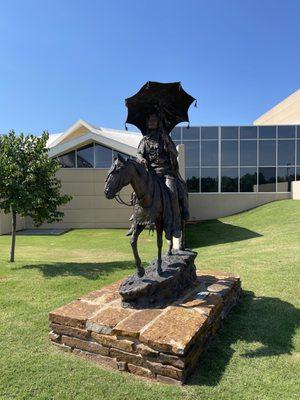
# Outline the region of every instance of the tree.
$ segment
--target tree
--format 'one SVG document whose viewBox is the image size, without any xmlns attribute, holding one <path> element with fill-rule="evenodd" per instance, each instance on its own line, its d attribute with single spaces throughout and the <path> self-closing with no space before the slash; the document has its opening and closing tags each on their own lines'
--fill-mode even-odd
<svg viewBox="0 0 300 400">
<path fill-rule="evenodd" d="M 43 132 L 42 137 L 36 137 L 32 135 L 25 136 L 24 134 L 16 135 L 14 131 L 10 131 L 8 135 L 1 136 L 0 149 L 0 207 L 6 214 L 11 212 L 12 220 L 12 224 L 10 261 L 14 263 L 15 254 L 17 214 L 23 217 L 31 217 L 36 227 L 45 222 L 50 223 L 56 221 L 60 221 L 65 214 L 57 209 L 71 200 L 71 196 L 67 195 L 61 195 L 60 191 L 61 187 L 61 182 L 54 176 L 60 167 L 59 161 L 49 158 L 46 144 L 49 136 L 47 132 Z"/>
</svg>

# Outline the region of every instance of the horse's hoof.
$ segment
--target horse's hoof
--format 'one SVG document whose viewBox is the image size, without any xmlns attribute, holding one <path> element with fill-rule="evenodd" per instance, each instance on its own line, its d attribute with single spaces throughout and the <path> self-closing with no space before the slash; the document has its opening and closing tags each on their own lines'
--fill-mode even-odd
<svg viewBox="0 0 300 400">
<path fill-rule="evenodd" d="M 172 254 L 172 250 L 168 251 L 166 253 L 167 256 L 171 256 Z"/>
<path fill-rule="evenodd" d="M 163 273 L 161 266 L 158 266 L 157 268 L 157 272 L 160 277 Z"/>
<path fill-rule="evenodd" d="M 138 277 L 143 277 L 145 274 L 145 269 L 143 267 L 139 267 L 137 273 Z"/>
</svg>

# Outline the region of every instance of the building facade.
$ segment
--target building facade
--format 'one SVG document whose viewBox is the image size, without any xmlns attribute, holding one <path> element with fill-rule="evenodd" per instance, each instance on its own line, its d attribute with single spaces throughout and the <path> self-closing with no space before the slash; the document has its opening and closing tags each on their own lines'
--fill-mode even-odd
<svg viewBox="0 0 300 400">
<path fill-rule="evenodd" d="M 170 135 L 178 147 L 181 172 L 187 183 L 189 194 L 191 220 L 201 220 L 217 218 L 250 209 L 271 201 L 291 198 L 291 183 L 300 181 L 300 90 L 291 96 L 255 121 L 256 125 L 246 126 L 208 126 L 176 127 Z M 58 158 L 62 167 L 57 174 L 62 183 L 62 191 L 73 196 L 72 200 L 62 208 L 65 214 L 63 221 L 49 225 L 45 224 L 40 228 L 116 228 L 127 227 L 132 210 L 112 200 L 106 200 L 103 191 L 105 178 L 116 154 L 120 153 L 128 157 L 134 157 L 141 138 L 139 133 L 96 127 L 80 119 L 63 133 L 51 135 L 48 144 L 50 157 Z M 8 233 L 10 229 L 9 216 L 0 215 L 0 234 Z M 18 219 L 18 229 L 33 228 L 33 223 L 30 219 Z M 127 187 L 122 192 L 123 199 L 128 202 L 132 188 Z"/>
</svg>

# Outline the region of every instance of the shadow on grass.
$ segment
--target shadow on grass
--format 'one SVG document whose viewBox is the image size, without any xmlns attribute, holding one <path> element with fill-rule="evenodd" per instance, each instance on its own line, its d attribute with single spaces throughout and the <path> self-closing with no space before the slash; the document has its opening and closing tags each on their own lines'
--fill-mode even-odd
<svg viewBox="0 0 300 400">
<path fill-rule="evenodd" d="M 37 269 L 41 271 L 45 277 L 52 278 L 58 276 L 80 276 L 84 277 L 88 279 L 95 280 L 101 277 L 106 276 L 116 271 L 129 270 L 133 265 L 133 261 L 111 261 L 113 262 L 97 263 L 59 263 L 39 264 L 25 265 L 21 268 L 26 269 Z"/>
<path fill-rule="evenodd" d="M 219 332 L 216 338 L 202 358 L 197 369 L 188 382 L 188 384 L 193 385 L 214 386 L 218 384 L 221 379 L 226 367 L 234 353 L 234 345 L 241 341 L 247 344 L 255 344 L 255 350 L 245 351 L 240 357 L 247 358 L 267 357 L 276 355 L 289 354 L 293 351 L 293 337 L 298 327 L 300 327 L 300 310 L 289 303 L 276 298 L 268 297 L 255 297 L 253 292 L 248 291 L 244 291 L 241 299 L 241 303 L 233 309 L 225 322 L 223 329 Z"/>
<path fill-rule="evenodd" d="M 210 220 L 212 221 L 207 221 L 194 225 L 188 225 L 186 237 L 188 247 L 194 248 L 197 247 L 203 247 L 240 241 L 247 240 L 263 236 L 263 235 L 245 228 L 229 224 L 224 223 L 218 220 Z"/>
</svg>

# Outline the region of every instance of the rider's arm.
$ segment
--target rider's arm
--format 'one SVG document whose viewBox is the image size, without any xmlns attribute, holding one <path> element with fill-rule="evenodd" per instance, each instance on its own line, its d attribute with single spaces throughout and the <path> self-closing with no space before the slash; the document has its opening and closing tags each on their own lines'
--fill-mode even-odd
<svg viewBox="0 0 300 400">
<path fill-rule="evenodd" d="M 141 163 L 145 163 L 147 162 L 144 155 L 145 154 L 144 137 L 140 142 L 138 147 L 137 154 L 137 158 Z"/>
</svg>

